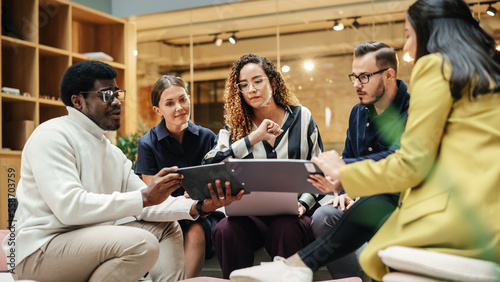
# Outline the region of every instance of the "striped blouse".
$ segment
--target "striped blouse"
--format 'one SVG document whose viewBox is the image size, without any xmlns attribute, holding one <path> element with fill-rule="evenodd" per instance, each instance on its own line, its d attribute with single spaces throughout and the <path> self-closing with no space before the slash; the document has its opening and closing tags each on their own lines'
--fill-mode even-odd
<svg viewBox="0 0 500 282">
<path fill-rule="evenodd" d="M 309 160 L 323 151 L 323 146 L 318 128 L 308 108 L 301 106 L 288 106 L 283 108 L 285 109 L 285 116 L 281 125 L 283 133 L 276 137 L 274 146 L 271 146 L 267 141 L 263 141 L 251 146 L 248 136 L 245 137 L 232 143 L 228 125 L 221 129 L 216 138 L 216 144 L 214 148 L 206 154 L 202 164 L 218 163 L 227 160 L 228 158 L 247 159 L 304 159 Z M 302 194 L 298 201 L 308 209 L 314 205 L 319 198 L 317 195 L 307 194 Z M 257 125 L 253 123 L 252 128 L 253 131 L 257 130 Z"/>
</svg>

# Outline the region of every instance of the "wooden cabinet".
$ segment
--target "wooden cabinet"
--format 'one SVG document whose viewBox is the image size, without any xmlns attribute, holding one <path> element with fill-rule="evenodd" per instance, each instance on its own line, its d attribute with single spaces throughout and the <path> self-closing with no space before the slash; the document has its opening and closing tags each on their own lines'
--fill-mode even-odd
<svg viewBox="0 0 500 282">
<path fill-rule="evenodd" d="M 16 185 L 20 175 L 20 160 L 22 147 L 27 137 L 23 137 L 30 126 L 12 126 L 16 125 L 38 125 L 50 119 L 68 113 L 60 98 L 59 84 L 65 71 L 71 64 L 90 59 L 83 53 L 102 52 L 112 57 L 113 61 L 105 61 L 114 67 L 118 72 L 117 82 L 120 88 L 127 89 L 127 98 L 135 96 L 135 90 L 127 87 L 135 87 L 135 81 L 129 84 L 126 78 L 134 77 L 135 69 L 129 73 L 128 66 L 133 59 L 132 51 L 135 46 L 128 38 L 135 39 L 135 34 L 127 35 L 127 32 L 135 33 L 135 29 L 131 29 L 126 21 L 72 2 L 60 0 L 0 0 L 2 8 L 1 21 L 2 19 L 1 47 L 0 86 L 19 90 L 19 94 L 12 94 L 11 90 L 2 91 L 0 97 L 0 228 L 7 229 L 8 194 L 14 194 L 11 183 Z M 9 171 L 15 170 L 15 178 L 9 178 Z M 122 120 L 128 108 L 123 107 Z M 121 123 L 125 126 L 125 119 Z"/>
</svg>

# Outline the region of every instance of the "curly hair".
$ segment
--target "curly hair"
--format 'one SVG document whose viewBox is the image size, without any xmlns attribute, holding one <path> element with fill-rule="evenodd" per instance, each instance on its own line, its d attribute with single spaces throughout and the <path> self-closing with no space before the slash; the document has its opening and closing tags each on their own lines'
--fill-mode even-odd
<svg viewBox="0 0 500 282">
<path fill-rule="evenodd" d="M 245 137 L 249 135 L 252 131 L 252 119 L 253 111 L 252 107 L 247 104 L 237 86 L 239 79 L 241 69 L 248 63 L 253 63 L 261 66 L 268 78 L 274 90 L 273 97 L 276 104 L 283 106 L 299 106 L 300 104 L 296 97 L 288 88 L 282 76 L 273 63 L 266 58 L 249 53 L 244 55 L 233 64 L 230 75 L 226 82 L 224 96 L 225 100 L 224 109 L 224 116 L 225 122 L 229 127 L 229 133 L 231 134 L 233 142 Z"/>
<path fill-rule="evenodd" d="M 61 97 L 62 100 L 65 105 L 73 107 L 73 104 L 71 100 L 71 95 L 77 95 L 82 91 L 88 91 L 93 88 L 96 79 L 113 79 L 117 77 L 117 71 L 112 66 L 99 61 L 89 60 L 76 63 L 68 68 L 63 76 L 60 87 Z"/>
</svg>

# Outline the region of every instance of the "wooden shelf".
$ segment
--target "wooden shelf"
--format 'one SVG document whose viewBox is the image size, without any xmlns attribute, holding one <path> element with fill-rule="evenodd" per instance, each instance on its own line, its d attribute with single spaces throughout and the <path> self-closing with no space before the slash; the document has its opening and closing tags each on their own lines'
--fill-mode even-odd
<svg viewBox="0 0 500 282">
<path fill-rule="evenodd" d="M 20 157 L 22 153 L 22 151 L 18 150 L 3 150 L 3 148 L 0 152 L 0 155 L 11 156 L 18 156 Z"/>
<path fill-rule="evenodd" d="M 65 71 L 71 65 L 91 58 L 82 54 L 89 52 L 103 52 L 114 58 L 113 62 L 103 61 L 114 67 L 118 72 L 117 82 L 121 88 L 126 89 L 127 66 L 126 61 L 126 50 L 135 48 L 135 42 L 130 45 L 126 44 L 127 21 L 123 20 L 69 1 L 61 0 L 0 0 L 2 6 L 8 15 L 2 14 L 3 20 L 11 20 L 10 24 L 17 30 L 17 35 L 3 28 L 0 38 L 1 46 L 0 86 L 19 89 L 21 93 L 29 93 L 30 97 L 4 93 L 0 93 L 0 176 L 0 229 L 6 229 L 7 221 L 2 219 L 7 215 L 7 199 L 2 191 L 6 191 L 7 183 L 3 176 L 7 167 L 14 169 L 19 177 L 20 171 L 21 149 L 25 140 L 16 139 L 26 133 L 31 133 L 30 129 L 50 119 L 68 114 L 66 107 L 60 99 L 60 82 Z M 15 150 L 2 149 L 7 144 Z M 134 90 L 128 90 L 127 95 L 133 94 Z"/>
</svg>

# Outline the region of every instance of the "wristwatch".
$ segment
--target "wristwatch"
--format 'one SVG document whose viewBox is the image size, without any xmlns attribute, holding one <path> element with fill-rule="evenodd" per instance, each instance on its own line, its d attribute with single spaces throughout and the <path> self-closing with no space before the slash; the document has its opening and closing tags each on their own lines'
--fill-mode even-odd
<svg viewBox="0 0 500 282">
<path fill-rule="evenodd" d="M 196 204 L 196 209 L 199 215 L 200 216 L 204 216 L 209 214 L 210 213 L 206 213 L 202 210 L 203 202 L 205 201 L 198 201 Z"/>
</svg>

